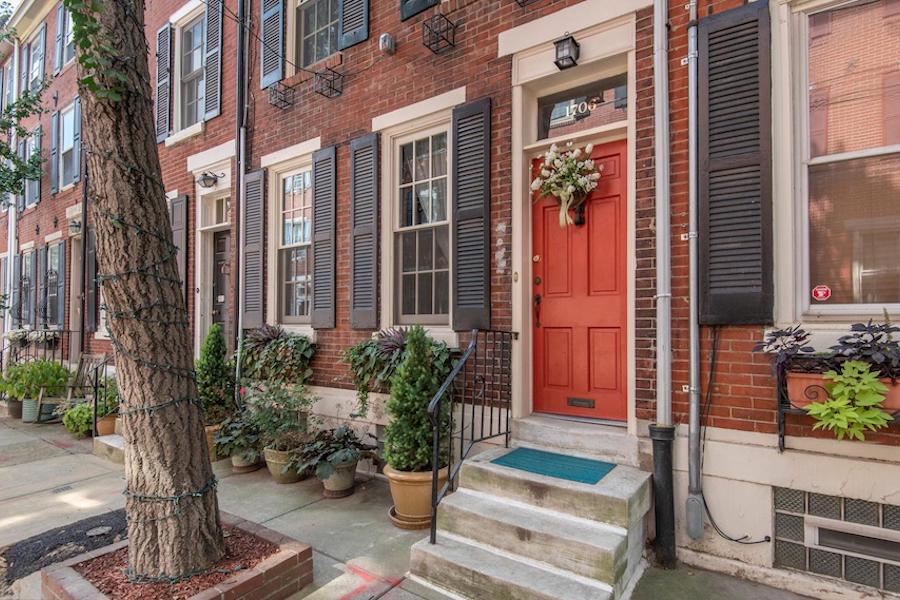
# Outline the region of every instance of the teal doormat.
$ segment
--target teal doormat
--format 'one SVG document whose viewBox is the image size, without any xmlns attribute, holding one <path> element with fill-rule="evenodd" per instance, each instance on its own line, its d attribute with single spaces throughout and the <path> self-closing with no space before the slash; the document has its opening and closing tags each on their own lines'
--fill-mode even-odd
<svg viewBox="0 0 900 600">
<path fill-rule="evenodd" d="M 528 448 L 517 448 L 512 451 L 491 461 L 496 464 L 541 475 L 592 485 L 598 482 L 611 471 L 617 465 L 606 462 L 554 453 Z"/>
</svg>

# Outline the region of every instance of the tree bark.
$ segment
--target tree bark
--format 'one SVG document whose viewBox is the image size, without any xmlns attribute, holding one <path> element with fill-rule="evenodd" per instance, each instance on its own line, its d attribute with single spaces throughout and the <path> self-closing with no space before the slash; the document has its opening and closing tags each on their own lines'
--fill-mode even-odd
<svg viewBox="0 0 900 600">
<path fill-rule="evenodd" d="M 211 465 L 205 441 L 203 416 L 199 402 L 182 400 L 198 398 L 193 373 L 192 345 L 184 294 L 178 271 L 154 130 L 143 0 L 114 0 L 101 2 L 103 10 L 91 16 L 99 22 L 99 38 L 110 41 L 118 54 L 113 70 L 125 76 L 119 83 L 108 72 L 92 74 L 103 85 L 117 86 L 122 95 L 118 100 L 98 95 L 93 87 L 82 85 L 83 137 L 92 218 L 96 228 L 96 250 L 108 328 L 114 345 L 124 427 L 130 574 L 141 579 L 178 578 L 206 570 L 224 556 L 224 544 Z M 79 60 L 79 77 L 90 75 Z M 176 501 L 171 498 L 193 493 Z"/>
</svg>

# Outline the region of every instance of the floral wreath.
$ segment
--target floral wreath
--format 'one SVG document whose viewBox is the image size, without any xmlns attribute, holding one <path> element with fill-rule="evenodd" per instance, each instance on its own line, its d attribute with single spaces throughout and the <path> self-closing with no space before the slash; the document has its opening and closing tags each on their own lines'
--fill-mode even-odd
<svg viewBox="0 0 900 600">
<path fill-rule="evenodd" d="M 600 176 L 599 170 L 590 156 L 594 146 L 588 143 L 584 148 L 574 147 L 570 140 L 562 152 L 556 144 L 552 144 L 550 148 L 544 155 L 544 161 L 536 178 L 531 183 L 532 191 L 539 192 L 542 197 L 555 197 L 560 206 L 559 222 L 562 229 L 575 223 L 569 214 L 569 210 L 580 206 L 585 200 L 588 194 L 597 187 Z"/>
</svg>

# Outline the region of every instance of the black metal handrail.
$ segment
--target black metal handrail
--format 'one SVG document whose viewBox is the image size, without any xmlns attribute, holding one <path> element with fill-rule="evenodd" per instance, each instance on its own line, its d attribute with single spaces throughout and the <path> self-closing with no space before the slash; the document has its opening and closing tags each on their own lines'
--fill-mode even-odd
<svg viewBox="0 0 900 600">
<path fill-rule="evenodd" d="M 436 543 L 436 522 L 438 505 L 455 484 L 464 461 L 474 444 L 504 435 L 504 443 L 508 448 L 510 435 L 511 389 L 511 350 L 516 334 L 508 331 L 474 329 L 466 348 L 427 407 L 433 431 L 432 476 L 432 512 L 430 542 Z M 447 454 L 447 480 L 443 485 L 439 485 L 439 475 L 443 467 L 442 454 L 445 449 Z M 458 435 L 458 460 L 454 462 L 453 438 Z M 459 423 L 458 431 L 454 431 L 454 423 Z"/>
<path fill-rule="evenodd" d="M 93 392 L 92 405 L 92 433 L 95 438 L 97 436 L 98 408 L 101 389 L 105 392 L 108 367 L 110 364 L 114 364 L 114 355 L 108 355 L 104 361 L 93 368 L 90 382 Z"/>
<path fill-rule="evenodd" d="M 53 339 L 42 341 L 34 339 L 27 339 L 13 341 L 9 340 L 0 351 L 0 369 L 6 369 L 5 361 L 8 357 L 9 365 L 40 360 L 48 360 L 65 364 L 71 349 L 72 331 L 68 330 L 43 328 L 39 329 L 28 330 L 26 335 L 52 337 Z"/>
</svg>

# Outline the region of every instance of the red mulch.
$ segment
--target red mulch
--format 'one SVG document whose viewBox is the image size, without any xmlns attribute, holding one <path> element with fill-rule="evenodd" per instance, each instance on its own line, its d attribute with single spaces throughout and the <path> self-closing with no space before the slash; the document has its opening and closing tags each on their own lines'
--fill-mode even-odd
<svg viewBox="0 0 900 600">
<path fill-rule="evenodd" d="M 195 576 L 174 584 L 162 583 L 130 583 L 123 571 L 128 565 L 126 547 L 79 564 L 73 568 L 111 600 L 179 600 L 188 598 L 230 578 L 240 571 L 252 568 L 261 561 L 279 550 L 277 546 L 240 529 L 225 526 L 225 534 L 226 556 L 212 568 L 221 570 Z"/>
</svg>

